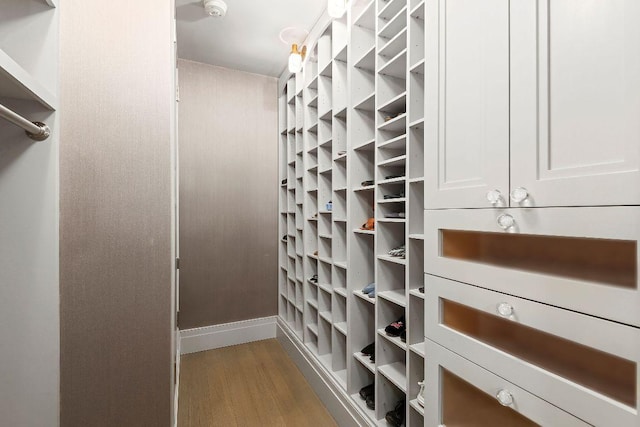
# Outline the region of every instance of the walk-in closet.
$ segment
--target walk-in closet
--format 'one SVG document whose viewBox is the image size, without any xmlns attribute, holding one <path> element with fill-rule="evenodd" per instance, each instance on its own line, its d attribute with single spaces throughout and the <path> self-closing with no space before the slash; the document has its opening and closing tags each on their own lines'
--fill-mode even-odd
<svg viewBox="0 0 640 427">
<path fill-rule="evenodd" d="M 0 0 L 0 341 L 0 425 L 10 427 L 421 427 L 568 426 L 639 427 L 640 419 L 640 0 L 174 0 L 166 1 Z"/>
</svg>

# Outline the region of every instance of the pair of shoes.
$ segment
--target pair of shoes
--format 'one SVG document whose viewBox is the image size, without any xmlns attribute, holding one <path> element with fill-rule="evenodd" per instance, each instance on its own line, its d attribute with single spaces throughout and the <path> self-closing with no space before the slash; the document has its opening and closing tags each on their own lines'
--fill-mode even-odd
<svg viewBox="0 0 640 427">
<path fill-rule="evenodd" d="M 387 253 L 391 256 L 396 257 L 405 258 L 405 245 L 402 245 L 392 249 Z"/>
<path fill-rule="evenodd" d="M 385 117 L 384 120 L 386 122 L 391 120 L 397 117 L 402 114 L 403 114 L 403 112 L 399 112 Z"/>
<path fill-rule="evenodd" d="M 367 294 L 370 298 L 372 293 L 374 297 L 375 295 L 375 283 L 370 283 L 363 288 L 362 291 L 363 294 Z"/>
<path fill-rule="evenodd" d="M 315 283 L 317 284 L 318 280 L 318 276 L 319 275 L 315 274 L 309 279 L 310 282 Z"/>
<path fill-rule="evenodd" d="M 406 216 L 405 212 L 393 212 L 385 214 L 385 218 L 406 218 Z"/>
<path fill-rule="evenodd" d="M 365 400 L 366 404 L 369 409 L 375 409 L 375 387 L 373 383 L 371 384 L 366 386 L 361 389 L 360 388 L 359 394 L 362 399 Z"/>
<path fill-rule="evenodd" d="M 286 178 L 282 180 L 281 183 L 282 185 L 286 185 L 287 183 L 287 178 Z"/>
<path fill-rule="evenodd" d="M 385 199 L 390 199 L 401 198 L 405 197 L 405 193 L 404 190 L 403 190 L 398 193 L 385 195 L 382 197 Z"/>
<path fill-rule="evenodd" d="M 362 182 L 361 183 L 361 184 L 363 187 L 370 186 L 374 184 L 374 180 L 366 180 Z"/>
<path fill-rule="evenodd" d="M 405 330 L 406 325 L 405 322 L 405 318 L 403 314 L 398 320 L 386 326 L 385 331 L 388 335 L 396 337 L 400 336 Z"/>
<path fill-rule="evenodd" d="M 424 381 L 420 381 L 422 382 L 418 382 L 418 384 L 420 387 L 419 391 L 417 395 L 417 400 L 420 405 L 420 406 L 424 407 L 424 402 L 425 404 L 424 397 Z"/>
<path fill-rule="evenodd" d="M 396 405 L 394 409 L 386 413 L 385 420 L 392 426 L 396 427 L 400 427 L 404 425 L 405 417 L 405 399 L 401 399 Z"/>
<path fill-rule="evenodd" d="M 375 342 L 368 345 L 361 350 L 361 353 L 366 356 L 370 356 L 370 360 L 371 362 L 375 362 Z"/>
<path fill-rule="evenodd" d="M 375 226 L 375 219 L 373 218 L 368 218 L 366 223 L 363 224 L 361 228 L 361 230 L 374 230 Z"/>
<path fill-rule="evenodd" d="M 417 290 L 419 290 L 419 292 L 424 293 L 424 287 L 425 286 L 421 287 Z"/>
</svg>

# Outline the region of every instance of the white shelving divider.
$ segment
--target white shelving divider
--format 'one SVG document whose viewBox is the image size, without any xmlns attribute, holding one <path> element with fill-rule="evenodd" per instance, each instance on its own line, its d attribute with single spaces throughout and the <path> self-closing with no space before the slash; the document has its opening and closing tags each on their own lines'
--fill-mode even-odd
<svg viewBox="0 0 640 427">
<path fill-rule="evenodd" d="M 293 241 L 281 244 L 280 314 L 308 351 L 344 391 L 344 397 L 373 425 L 384 425 L 386 413 L 394 409 L 400 400 L 406 399 L 406 426 L 424 425 L 424 416 L 416 400 L 418 384 L 424 378 L 424 298 L 421 292 L 424 263 L 423 197 L 424 55 L 424 3 L 413 0 L 356 0 L 345 16 L 311 32 L 318 35 L 303 72 L 290 78 L 280 100 L 281 178 L 293 179 L 280 189 L 281 231 Z M 407 326 L 406 340 L 385 334 L 385 327 L 404 315 Z M 375 388 L 375 409 L 369 408 L 359 394 L 360 389 L 372 384 Z M 405 244 L 406 257 L 390 256 L 389 251 Z M 375 282 L 377 295 L 362 294 L 362 288 Z M 374 343 L 375 357 L 362 354 L 360 350 Z M 301 324 L 297 318 L 299 311 L 305 313 Z"/>
</svg>

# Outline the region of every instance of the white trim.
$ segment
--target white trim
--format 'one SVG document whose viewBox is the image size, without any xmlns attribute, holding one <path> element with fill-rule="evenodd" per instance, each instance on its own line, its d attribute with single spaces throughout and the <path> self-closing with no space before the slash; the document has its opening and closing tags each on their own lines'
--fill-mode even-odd
<svg viewBox="0 0 640 427">
<path fill-rule="evenodd" d="M 366 415 L 362 413 L 360 408 L 354 405 L 351 399 L 331 375 L 309 351 L 295 335 L 282 319 L 278 317 L 277 328 L 277 336 L 278 340 L 286 351 L 337 423 L 340 427 L 360 427 L 373 426 Z"/>
<path fill-rule="evenodd" d="M 181 354 L 186 354 L 262 340 L 276 337 L 276 316 L 261 318 L 191 329 L 180 331 L 180 340 Z"/>
</svg>

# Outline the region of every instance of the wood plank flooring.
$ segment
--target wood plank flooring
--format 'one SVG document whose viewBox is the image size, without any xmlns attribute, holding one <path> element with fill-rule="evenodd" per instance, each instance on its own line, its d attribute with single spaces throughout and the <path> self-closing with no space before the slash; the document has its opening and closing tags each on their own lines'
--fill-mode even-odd
<svg viewBox="0 0 640 427">
<path fill-rule="evenodd" d="M 180 427 L 210 427 L 214 426 L 261 427 L 273 426 L 318 427 L 333 427 L 338 426 L 297 368 L 276 339 L 261 341 L 182 356 L 178 415 Z"/>
</svg>

